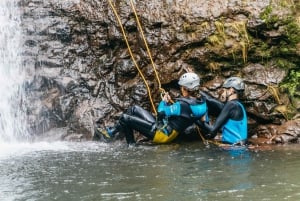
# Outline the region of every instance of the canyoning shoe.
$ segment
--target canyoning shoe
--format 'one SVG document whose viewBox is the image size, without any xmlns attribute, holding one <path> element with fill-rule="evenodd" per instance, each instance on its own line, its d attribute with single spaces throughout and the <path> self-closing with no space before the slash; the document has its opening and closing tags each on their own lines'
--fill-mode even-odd
<svg viewBox="0 0 300 201">
<path fill-rule="evenodd" d="M 111 130 L 108 128 L 103 129 L 101 128 L 96 128 L 95 135 L 100 139 L 102 139 L 107 142 L 111 140 L 112 140 L 113 135 Z"/>
</svg>

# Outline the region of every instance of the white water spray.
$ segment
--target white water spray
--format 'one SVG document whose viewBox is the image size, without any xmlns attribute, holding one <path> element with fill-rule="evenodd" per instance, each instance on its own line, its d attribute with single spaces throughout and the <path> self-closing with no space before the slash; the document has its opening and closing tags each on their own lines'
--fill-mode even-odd
<svg viewBox="0 0 300 201">
<path fill-rule="evenodd" d="M 21 21 L 20 12 L 16 2 L 19 0 L 1 0 L 0 3 L 0 142 L 14 142 L 28 137 L 29 135 L 26 129 L 26 123 L 24 111 L 24 91 L 22 86 L 25 79 L 25 72 L 22 65 L 21 53 L 22 49 L 21 47 L 22 43 Z"/>
</svg>

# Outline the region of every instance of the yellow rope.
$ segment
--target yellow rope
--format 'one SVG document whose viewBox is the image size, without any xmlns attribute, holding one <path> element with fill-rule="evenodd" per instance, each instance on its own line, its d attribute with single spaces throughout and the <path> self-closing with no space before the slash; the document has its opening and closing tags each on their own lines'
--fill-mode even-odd
<svg viewBox="0 0 300 201">
<path fill-rule="evenodd" d="M 146 40 L 144 34 L 142 27 L 140 22 L 134 5 L 133 0 L 130 0 L 131 6 L 135 16 L 137 24 L 141 34 L 143 40 L 146 48 L 147 50 L 147 52 L 151 62 L 153 70 L 154 70 L 156 78 L 158 83 L 159 89 L 162 93 L 165 93 L 165 91 L 166 90 L 162 89 L 161 84 L 156 68 L 154 61 L 153 61 L 151 53 Z"/>
<path fill-rule="evenodd" d="M 207 145 L 209 144 L 209 141 L 205 139 L 200 130 L 198 126 L 196 126 L 197 128 L 198 133 L 204 144 Z"/>
<path fill-rule="evenodd" d="M 119 24 L 125 41 L 129 52 L 134 64 L 143 80 L 147 88 L 148 93 L 149 97 L 154 113 L 157 114 L 157 112 L 153 102 L 150 89 L 148 84 L 145 78 L 136 61 L 134 57 L 128 41 L 127 38 L 125 31 L 119 16 L 111 0 L 108 0 L 111 7 L 116 17 Z M 157 80 L 159 89 L 161 93 L 165 93 L 165 90 L 161 87 L 161 83 L 158 75 L 154 61 L 153 61 L 151 53 L 144 35 L 144 33 L 140 22 L 134 5 L 133 0 L 130 0 L 131 6 L 135 16 L 137 24 L 139 29 L 149 57 Z M 198 131 L 199 134 L 204 144 L 208 145 L 209 142 L 214 144 L 218 144 L 217 142 L 205 139 L 200 131 L 199 127 L 197 127 Z M 173 102 L 172 99 L 171 102 Z"/>
<path fill-rule="evenodd" d="M 132 59 L 134 63 L 134 64 L 143 80 L 146 86 L 150 101 L 151 105 L 152 105 L 153 111 L 156 115 L 157 113 L 156 108 L 153 101 L 150 89 L 148 84 L 145 78 L 134 57 L 128 41 L 127 38 L 125 31 L 120 18 L 111 0 L 108 0 L 111 7 L 116 17 L 119 24 L 125 41 L 129 52 Z M 151 60 L 152 62 L 152 57 Z"/>
<path fill-rule="evenodd" d="M 199 127 L 197 125 L 197 130 L 199 135 L 201 139 L 205 145 L 213 144 L 217 146 L 223 146 L 228 144 L 224 144 L 218 141 L 214 140 L 209 140 L 205 139 L 202 133 L 201 132 Z"/>
</svg>

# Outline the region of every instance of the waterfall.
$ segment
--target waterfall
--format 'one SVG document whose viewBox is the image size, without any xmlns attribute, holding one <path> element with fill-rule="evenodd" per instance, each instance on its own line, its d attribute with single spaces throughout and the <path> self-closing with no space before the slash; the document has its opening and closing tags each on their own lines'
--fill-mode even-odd
<svg viewBox="0 0 300 201">
<path fill-rule="evenodd" d="M 25 102 L 24 88 L 25 72 L 22 62 L 21 53 L 22 55 L 22 41 L 21 22 L 20 11 L 17 4 L 17 0 L 1 0 L 0 3 L 0 142 L 14 142 L 30 137 L 26 129 Z"/>
</svg>

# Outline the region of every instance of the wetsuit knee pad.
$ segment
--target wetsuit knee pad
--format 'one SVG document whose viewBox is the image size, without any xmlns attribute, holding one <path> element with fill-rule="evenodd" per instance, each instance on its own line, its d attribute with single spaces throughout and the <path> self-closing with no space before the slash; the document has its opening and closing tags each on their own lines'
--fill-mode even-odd
<svg viewBox="0 0 300 201">
<path fill-rule="evenodd" d="M 122 126 L 126 126 L 130 120 L 130 115 L 124 114 L 123 113 L 120 117 L 119 122 Z"/>
<path fill-rule="evenodd" d="M 143 110 L 143 108 L 139 107 L 141 106 L 135 105 L 127 109 L 126 113 L 124 114 L 131 115 L 136 115 L 134 114 L 139 113 L 140 110 Z"/>
</svg>

